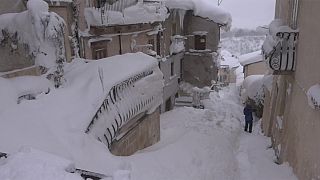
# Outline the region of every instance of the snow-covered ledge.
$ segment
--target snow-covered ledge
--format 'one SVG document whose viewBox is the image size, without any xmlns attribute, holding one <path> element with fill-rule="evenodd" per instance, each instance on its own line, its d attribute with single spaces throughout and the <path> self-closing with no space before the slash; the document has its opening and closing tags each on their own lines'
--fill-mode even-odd
<svg viewBox="0 0 320 180">
<path fill-rule="evenodd" d="M 269 33 L 262 47 L 264 58 L 267 62 L 269 66 L 274 72 L 274 74 L 282 74 L 292 72 L 295 70 L 295 67 L 297 43 L 299 32 L 298 30 L 294 30 L 289 27 L 285 25 L 283 21 L 279 19 L 274 19 L 269 26 Z"/>
<path fill-rule="evenodd" d="M 307 92 L 309 106 L 313 108 L 313 109 L 320 110 L 320 84 L 315 84 L 317 85 L 313 85 Z"/>
</svg>

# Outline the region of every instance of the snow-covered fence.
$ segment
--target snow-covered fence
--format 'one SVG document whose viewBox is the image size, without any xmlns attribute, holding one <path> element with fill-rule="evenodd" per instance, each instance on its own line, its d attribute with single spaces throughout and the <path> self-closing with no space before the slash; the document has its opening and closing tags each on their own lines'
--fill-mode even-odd
<svg viewBox="0 0 320 180">
<path fill-rule="evenodd" d="M 162 102 L 162 96 L 161 94 L 163 86 L 162 78 L 162 74 L 158 68 L 154 68 L 145 71 L 129 78 L 114 86 L 110 90 L 101 105 L 96 112 L 89 125 L 86 130 L 86 133 L 91 134 L 110 148 L 111 143 L 120 135 L 120 131 L 121 127 L 129 121 L 137 116 L 145 114 L 149 112 L 153 112 Z"/>
</svg>

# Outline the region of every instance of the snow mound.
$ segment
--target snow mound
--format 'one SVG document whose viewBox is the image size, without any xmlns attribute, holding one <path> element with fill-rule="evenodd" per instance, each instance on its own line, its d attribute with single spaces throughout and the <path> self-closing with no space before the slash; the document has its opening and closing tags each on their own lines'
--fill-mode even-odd
<svg viewBox="0 0 320 180">
<path fill-rule="evenodd" d="M 226 30 L 229 30 L 231 27 L 232 19 L 231 14 L 218 7 L 215 5 L 216 1 L 206 0 L 165 0 L 166 6 L 167 6 L 171 9 L 194 10 L 194 15 L 209 19 L 219 24 L 220 24 L 224 25 Z"/>
<path fill-rule="evenodd" d="M 148 3 L 138 2 L 137 4 L 124 9 L 122 12 L 118 11 L 106 11 L 104 15 L 101 16 L 101 10 L 94 8 L 85 8 L 85 18 L 89 28 L 92 24 L 92 26 L 113 25 L 131 24 L 146 23 L 160 22 L 165 20 L 168 16 L 168 12 L 166 7 L 161 2 L 157 3 Z"/>
<path fill-rule="evenodd" d="M 49 92 L 53 85 L 52 84 L 49 80 L 43 77 L 35 76 L 23 76 L 19 77 L 6 79 L 0 77 L 0 101 L 1 99 L 0 108 L 0 115 L 2 110 L 3 111 L 12 108 L 17 105 L 18 101 L 18 98 L 25 95 L 36 95 L 45 92 L 45 93 Z"/>
<path fill-rule="evenodd" d="M 264 94 L 263 87 L 264 83 L 263 78 L 264 80 L 264 75 L 252 75 L 247 77 L 246 77 L 243 82 L 243 87 L 242 96 L 244 101 L 248 98 L 249 98 L 256 101 L 254 102 L 258 102 L 263 99 Z"/>
<path fill-rule="evenodd" d="M 34 149 L 25 147 L 18 152 L 11 155 L 6 159 L 0 160 L 0 179 L 21 180 L 33 180 L 37 179 L 46 180 L 57 180 L 55 179 L 64 180 L 82 180 L 81 176 L 77 174 L 68 173 L 65 169 L 72 163 L 67 160 L 57 156 Z"/>
</svg>

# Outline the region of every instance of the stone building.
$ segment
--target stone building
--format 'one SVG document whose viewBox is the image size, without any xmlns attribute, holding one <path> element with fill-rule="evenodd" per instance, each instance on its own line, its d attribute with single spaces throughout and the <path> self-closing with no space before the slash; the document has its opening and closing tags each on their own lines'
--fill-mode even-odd
<svg viewBox="0 0 320 180">
<path fill-rule="evenodd" d="M 239 57 L 239 61 L 243 68 L 244 77 L 247 77 L 251 75 L 265 74 L 268 73 L 268 69 L 266 64 L 263 60 L 263 58 L 261 52 L 262 51 L 257 51 L 255 52 L 254 52 L 242 55 Z"/>
<path fill-rule="evenodd" d="M 220 25 L 217 23 L 209 19 L 194 15 L 192 10 L 188 10 L 184 18 L 184 35 L 188 38 L 186 44 L 186 51 L 183 62 L 182 71 L 183 80 L 192 84 L 198 87 L 210 86 L 213 80 L 216 81 L 218 76 L 218 72 L 217 55 L 218 46 L 220 41 Z"/>
<path fill-rule="evenodd" d="M 272 90 L 266 92 L 266 96 L 262 127 L 265 134 L 271 136 L 272 144 L 278 158 L 278 163 L 288 162 L 292 166 L 295 173 L 299 179 L 319 179 L 320 175 L 320 144 L 318 139 L 320 136 L 320 116 L 319 101 L 320 87 L 319 89 L 320 75 L 319 71 L 320 65 L 319 59 L 320 55 L 319 47 L 320 45 L 320 32 L 319 15 L 320 1 L 300 0 L 276 0 L 276 9 L 275 20 L 270 24 L 268 37 L 263 46 L 264 56 L 274 75 Z"/>
</svg>

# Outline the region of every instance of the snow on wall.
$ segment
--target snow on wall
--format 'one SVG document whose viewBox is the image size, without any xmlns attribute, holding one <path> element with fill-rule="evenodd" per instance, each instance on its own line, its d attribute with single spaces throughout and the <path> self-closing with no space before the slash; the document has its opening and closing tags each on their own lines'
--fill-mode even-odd
<svg viewBox="0 0 320 180">
<path fill-rule="evenodd" d="M 36 59 L 36 64 L 49 68 L 56 66 L 56 44 L 52 43 L 50 38 L 57 38 L 57 29 L 64 28 L 59 26 L 64 23 L 63 19 L 56 14 L 52 12 L 48 12 L 49 7 L 47 3 L 41 0 L 29 0 L 27 3 L 28 10 L 20 13 L 11 13 L 0 15 L 0 29 L 8 32 L 11 36 L 17 33 L 19 43 L 28 45 L 29 49 L 29 53 L 33 55 Z M 3 33 L 0 33 L 0 42 L 5 38 Z"/>
<path fill-rule="evenodd" d="M 170 55 L 179 53 L 185 50 L 185 41 L 184 43 L 185 37 L 178 35 L 173 36 L 171 38 L 171 42 L 172 42 L 170 46 Z"/>
<path fill-rule="evenodd" d="M 320 110 L 320 84 L 316 84 L 316 85 L 311 86 L 307 92 L 308 100 L 308 102 L 309 106 L 313 108 L 314 109 Z"/>
<path fill-rule="evenodd" d="M 159 21 L 163 21 L 169 16 L 167 9 L 162 2 L 154 3 L 148 3 L 138 2 L 136 5 L 125 8 L 122 12 L 118 11 L 106 11 L 102 14 L 101 9 L 93 8 L 94 7 L 89 8 L 85 8 L 85 17 L 88 27 L 93 26 L 101 26 L 130 24 L 147 23 L 151 23 Z"/>
<path fill-rule="evenodd" d="M 166 0 L 165 2 L 167 7 L 171 9 L 194 10 L 194 15 L 209 19 L 219 24 L 222 24 L 227 31 L 231 28 L 232 19 L 231 14 L 218 7 L 215 5 L 216 1 L 208 0 Z"/>
</svg>

